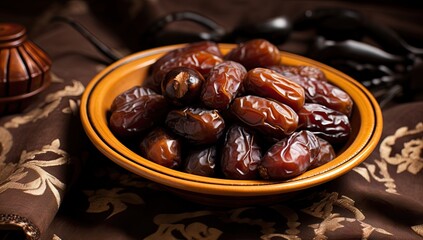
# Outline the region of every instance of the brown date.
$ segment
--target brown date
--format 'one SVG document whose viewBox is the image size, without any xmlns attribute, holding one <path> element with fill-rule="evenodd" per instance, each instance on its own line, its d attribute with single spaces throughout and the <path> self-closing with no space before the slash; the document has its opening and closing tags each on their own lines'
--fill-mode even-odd
<svg viewBox="0 0 423 240">
<path fill-rule="evenodd" d="M 308 131 L 302 131 L 293 133 L 290 137 L 282 140 L 273 145 L 263 156 L 259 170 L 260 176 L 265 179 L 286 179 L 295 177 L 305 172 L 313 163 L 318 155 L 320 147 L 319 142 L 315 135 Z"/>
<path fill-rule="evenodd" d="M 351 131 L 351 128 L 348 116 L 340 112 L 334 110 L 322 105 L 314 103 L 305 103 L 303 108 L 298 111 L 299 121 L 299 129 L 305 129 L 311 131 L 318 136 L 328 141 L 332 144 L 342 143 L 347 141 Z"/>
<path fill-rule="evenodd" d="M 277 71 L 288 78 L 297 83 L 304 88 L 305 94 L 306 102 L 317 103 L 338 111 L 350 116 L 353 106 L 353 102 L 350 96 L 345 92 L 341 89 L 334 85 L 326 81 L 319 81 L 313 80 L 305 76 L 293 74 L 291 71 L 284 71 L 284 67 L 272 67 L 273 70 Z"/>
<path fill-rule="evenodd" d="M 148 133 L 140 143 L 140 147 L 141 155 L 146 158 L 160 165 L 170 168 L 175 168 L 179 166 L 181 162 L 181 145 L 178 139 L 174 138 L 167 133 L 161 128 L 157 128 Z"/>
<path fill-rule="evenodd" d="M 186 46 L 179 48 L 173 50 L 168 52 L 161 57 L 151 66 L 152 72 L 155 72 L 161 65 L 170 60 L 185 53 L 191 52 L 204 51 L 210 53 L 219 57 L 223 57 L 223 56 L 217 44 L 217 43 L 210 41 L 202 41 L 198 42 L 192 43 L 186 45 Z"/>
<path fill-rule="evenodd" d="M 185 159 L 185 166 L 184 170 L 185 172 L 197 175 L 211 177 L 215 176 L 215 170 L 217 157 L 217 153 L 216 146 L 212 145 L 213 146 L 208 146 L 204 148 L 196 149 L 190 151 L 188 155 Z"/>
<path fill-rule="evenodd" d="M 289 106 L 295 110 L 301 109 L 304 104 L 305 100 L 305 96 L 304 89 L 298 84 L 275 71 L 269 69 L 263 68 L 255 68 L 248 71 L 247 76 L 244 82 L 245 91 L 257 96 L 272 98 L 273 99 Z"/>
<path fill-rule="evenodd" d="M 165 62 L 156 68 L 153 74 L 153 81 L 148 84 L 153 85 L 154 89 L 161 89 L 161 83 L 164 79 L 166 74 L 172 69 L 176 67 L 186 67 L 191 68 L 196 70 L 200 73 L 205 77 L 208 75 L 211 68 L 220 63 L 224 61 L 222 58 L 208 52 L 204 51 L 196 51 L 192 52 L 186 52 L 180 55 Z"/>
<path fill-rule="evenodd" d="M 327 81 L 326 75 L 324 73 L 321 69 L 313 66 L 302 65 L 298 66 L 284 65 L 274 65 L 267 68 L 274 70 L 278 72 L 284 72 L 285 75 L 289 74 L 305 77 L 309 79 L 310 80 Z"/>
<path fill-rule="evenodd" d="M 333 147 L 340 147 L 350 138 L 351 126 L 349 120 L 353 105 L 351 97 L 345 92 L 330 82 L 321 69 L 313 66 L 290 66 L 281 64 L 281 53 L 277 47 L 264 39 L 254 39 L 238 45 L 224 56 L 216 43 L 208 41 L 192 43 L 166 53 L 152 65 L 143 87 L 135 87 L 119 95 L 112 103 L 110 112 L 109 125 L 112 132 L 132 146 L 133 136 L 145 136 L 138 144 L 140 155 L 160 165 L 200 176 L 245 180 L 257 178 L 283 180 L 295 177 L 310 169 L 316 168 L 333 160 L 337 156 Z M 189 144 L 184 155 L 181 150 L 182 144 Z M 268 149 L 263 156 L 261 147 Z"/>
<path fill-rule="evenodd" d="M 170 70 L 165 76 L 164 80 L 161 85 L 162 93 L 172 104 L 179 106 L 184 106 L 189 104 L 199 98 L 202 88 L 204 81 L 205 81 L 203 77 L 199 72 L 194 69 L 189 68 L 185 67 L 177 67 Z"/>
<path fill-rule="evenodd" d="M 348 94 L 339 88 L 335 86 L 328 82 L 320 81 L 315 81 L 305 80 L 298 84 L 303 86 L 306 91 L 307 98 L 309 102 L 318 103 L 334 110 L 341 112 L 349 117 L 351 114 L 353 104 L 352 100 Z"/>
<path fill-rule="evenodd" d="M 278 48 L 274 45 L 268 41 L 263 39 L 254 39 L 239 44 L 239 45 L 230 51 L 225 57 L 225 59 L 241 63 L 248 70 L 257 67 L 265 67 L 275 65 L 280 63 L 281 54 Z"/>
<path fill-rule="evenodd" d="M 242 86 L 243 81 L 247 73 L 245 67 L 240 64 L 236 62 L 230 61 L 226 61 L 214 66 L 211 70 L 202 90 L 201 97 L 202 102 L 208 107 L 215 109 L 222 110 L 227 109 L 232 100 L 236 97 Z"/>
<path fill-rule="evenodd" d="M 257 139 L 254 134 L 249 131 L 245 128 L 237 125 L 233 125 L 227 131 L 221 157 L 221 165 L 222 171 L 225 177 L 231 179 L 256 179 L 258 176 L 258 166 L 261 160 L 261 150 L 258 144 Z"/>
<path fill-rule="evenodd" d="M 298 123 L 298 115 L 292 108 L 282 103 L 273 100 L 251 95 L 235 98 L 230 107 L 231 113 L 238 119 L 245 124 L 267 135 L 280 139 L 292 133 L 297 129 Z"/>
<path fill-rule="evenodd" d="M 132 136 L 144 131 L 153 126 L 155 122 L 164 117 L 167 112 L 167 103 L 164 97 L 147 88 L 136 86 L 122 93 L 115 98 L 111 106 L 111 115 L 109 119 L 109 125 L 113 133 L 120 136 Z"/>
<path fill-rule="evenodd" d="M 223 133 L 225 128 L 225 122 L 217 110 L 210 110 L 199 108 L 187 107 L 180 110 L 173 110 L 169 112 L 166 118 L 165 123 L 174 133 L 178 135 L 183 137 L 189 141 L 194 144 L 211 144 L 216 142 Z"/>
<path fill-rule="evenodd" d="M 336 156 L 336 154 L 331 144 L 327 141 L 321 138 L 316 136 L 317 140 L 318 139 L 320 147 L 319 153 L 316 159 L 312 164 L 309 169 L 316 168 L 333 160 Z"/>
</svg>

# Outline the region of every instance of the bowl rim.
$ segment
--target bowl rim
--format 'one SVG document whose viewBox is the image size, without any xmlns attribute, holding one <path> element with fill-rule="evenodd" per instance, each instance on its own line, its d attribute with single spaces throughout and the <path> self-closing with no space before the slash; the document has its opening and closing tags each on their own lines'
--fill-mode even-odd
<svg viewBox="0 0 423 240">
<path fill-rule="evenodd" d="M 355 91 L 353 101 L 360 114 L 366 115 L 365 121 L 361 123 L 356 139 L 353 139 L 351 145 L 358 148 L 346 150 L 336 157 L 337 161 L 325 167 L 319 167 L 308 171 L 304 174 L 292 179 L 280 181 L 256 180 L 237 180 L 221 179 L 198 176 L 161 166 L 143 158 L 122 144 L 114 136 L 110 137 L 110 130 L 104 124 L 104 116 L 94 114 L 99 111 L 95 98 L 101 95 L 102 88 L 107 86 L 107 81 L 112 81 L 112 76 L 115 71 L 131 71 L 131 67 L 145 67 L 151 64 L 163 54 L 171 50 L 184 46 L 186 44 L 179 44 L 160 47 L 134 53 L 110 65 L 97 74 L 88 84 L 81 98 L 80 113 L 81 120 L 86 134 L 100 152 L 117 164 L 129 171 L 153 181 L 174 188 L 205 194 L 234 196 L 250 196 L 282 194 L 312 187 L 334 179 L 344 174 L 366 159 L 376 147 L 382 134 L 383 122 L 381 110 L 373 95 L 360 83 L 343 73 L 329 66 L 311 59 L 281 50 L 282 62 L 287 60 L 291 62 L 317 66 L 324 71 L 326 75 L 336 76 L 347 81 L 336 82 Z M 220 49 L 232 49 L 236 44 L 219 44 Z M 344 156 L 346 159 L 337 159 Z"/>
</svg>

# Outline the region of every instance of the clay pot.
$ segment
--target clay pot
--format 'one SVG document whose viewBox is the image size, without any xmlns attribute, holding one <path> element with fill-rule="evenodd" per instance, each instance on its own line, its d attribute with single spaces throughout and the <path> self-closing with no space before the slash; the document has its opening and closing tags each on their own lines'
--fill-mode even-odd
<svg viewBox="0 0 423 240">
<path fill-rule="evenodd" d="M 48 55 L 35 44 L 27 38 L 26 29 L 24 26 L 14 23 L 0 23 L 0 115 L 20 112 L 29 103 L 29 99 L 47 88 L 51 81 L 50 69 L 52 63 Z"/>
</svg>

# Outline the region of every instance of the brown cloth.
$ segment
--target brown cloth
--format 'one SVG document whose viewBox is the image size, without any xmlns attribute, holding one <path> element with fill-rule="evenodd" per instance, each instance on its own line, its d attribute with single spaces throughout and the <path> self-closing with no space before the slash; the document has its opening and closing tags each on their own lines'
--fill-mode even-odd
<svg viewBox="0 0 423 240">
<path fill-rule="evenodd" d="M 65 199 L 46 235 L 54 234 L 62 239 L 421 239 L 423 235 L 423 207 L 422 198 L 423 164 L 421 154 L 423 147 L 423 102 L 417 102 L 391 108 L 384 113 L 386 127 L 380 143 L 373 154 L 363 163 L 338 179 L 310 190 L 306 195 L 283 202 L 266 206 L 252 206 L 233 208 L 221 208 L 204 206 L 187 201 L 161 189 L 157 185 L 116 167 L 99 154 L 91 155 L 77 186 Z"/>
<path fill-rule="evenodd" d="M 422 158 L 423 140 L 423 102 L 396 103 L 384 110 L 384 131 L 379 144 L 367 160 L 342 177 L 307 191 L 307 195 L 272 205 L 231 208 L 206 206 L 190 202 L 164 190 L 154 183 L 124 170 L 105 157 L 90 143 L 82 129 L 79 117 L 79 100 L 89 79 L 111 62 L 66 23 L 48 22 L 41 28 L 34 25 L 34 42 L 46 51 L 53 61 L 53 83 L 47 90 L 36 97 L 22 113 L 0 117 L 0 236 L 4 239 L 227 239 L 423 239 L 423 162 Z M 207 14 L 221 24 L 231 28 L 243 21 L 260 20 L 278 15 L 282 12 L 293 16 L 316 4 L 299 1 L 264 1 L 219 1 L 220 4 L 200 1 L 168 1 L 112 1 L 105 3 L 77 1 L 62 2 L 63 6 L 53 5 L 54 13 L 72 17 L 82 23 L 108 45 L 124 55 L 134 50 L 139 39 L 127 39 L 138 34 L 138 29 L 123 35 L 115 34 L 138 24 L 141 30 L 146 22 L 168 12 L 176 10 L 194 10 Z M 416 18 L 421 19 L 418 8 L 406 7 L 389 2 L 382 6 L 377 2 L 353 4 L 347 1 L 324 1 L 319 5 L 340 7 L 353 6 L 367 14 L 372 13 L 371 18 L 401 30 L 405 35 L 413 33 L 419 38 L 423 31 Z M 113 24 L 106 22 L 95 14 L 113 13 Z M 283 45 L 284 50 L 299 52 L 297 44 Z M 12 21 L 20 18 L 8 14 L 2 16 L 1 21 Z M 29 26 L 33 22 L 23 19 Z M 44 22 L 40 16 L 37 22 Z"/>
</svg>

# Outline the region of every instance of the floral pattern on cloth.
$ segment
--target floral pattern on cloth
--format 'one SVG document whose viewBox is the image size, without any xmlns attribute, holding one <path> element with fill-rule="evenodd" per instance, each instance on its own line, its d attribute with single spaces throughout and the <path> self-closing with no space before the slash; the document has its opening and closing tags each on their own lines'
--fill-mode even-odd
<svg viewBox="0 0 423 240">
<path fill-rule="evenodd" d="M 68 200 L 61 204 L 65 183 L 47 171 L 48 168 L 69 164 L 70 158 L 68 153 L 61 148 L 61 140 L 57 138 L 36 150 L 23 150 L 17 163 L 5 161 L 7 154 L 13 147 L 14 142 L 11 129 L 18 129 L 22 126 L 47 119 L 56 111 L 66 115 L 78 116 L 79 100 L 71 98 L 80 96 L 85 88 L 79 81 L 73 81 L 67 86 L 47 95 L 42 103 L 27 113 L 10 119 L 0 129 L 0 140 L 2 144 L 2 151 L 0 157 L 3 170 L 0 174 L 0 193 L 14 189 L 33 196 L 39 196 L 52 193 L 54 197 L 56 208 L 62 208 L 48 231 L 52 237 L 46 239 L 66 239 L 70 236 L 57 231 L 54 223 L 68 218 L 68 212 L 78 212 L 80 217 L 90 219 L 97 223 L 113 226 L 119 234 L 127 230 L 119 224 L 130 219 L 136 219 L 142 210 L 147 208 L 151 209 L 143 221 L 149 228 L 139 233 L 139 237 L 145 239 L 234 239 L 234 233 L 228 225 L 238 231 L 247 228 L 240 239 L 287 239 L 291 240 L 306 239 L 329 239 L 333 236 L 352 236 L 362 239 L 396 239 L 396 234 L 382 224 L 376 224 L 368 219 L 366 212 L 355 198 L 345 193 L 331 189 L 318 190 L 310 197 L 273 205 L 218 209 L 189 202 L 162 190 L 158 185 L 112 165 L 110 161 L 89 146 L 85 158 L 88 167 Z M 379 157 L 371 159 L 356 167 L 349 175 L 356 173 L 370 185 L 384 184 L 385 192 L 395 195 L 402 195 L 395 180 L 399 174 L 408 174 L 415 177 L 421 174 L 422 164 L 421 152 L 422 148 L 423 122 L 419 122 L 413 126 L 401 126 L 394 133 L 382 138 L 379 147 L 376 151 Z M 22 218 L 16 222 L 8 221 L 27 230 L 27 238 L 38 239 L 40 235 L 36 228 L 24 227 L 23 223 L 32 221 Z M 409 227 L 418 236 L 422 236 L 422 224 L 417 224 Z M 74 196 L 79 196 L 80 206 L 69 202 Z M 26 178 L 28 171 L 34 171 L 38 176 L 32 179 Z M 400 150 L 394 149 L 400 142 L 402 146 Z M 168 204 L 167 211 L 159 207 Z M 57 83 L 64 83 L 56 75 Z M 163 198 L 158 204 L 157 197 Z M 177 199 L 175 204 L 172 199 Z"/>
<path fill-rule="evenodd" d="M 79 123 L 79 100 L 85 86 L 94 75 L 105 67 L 104 57 L 97 54 L 94 49 L 72 30 L 60 25 L 51 27 L 46 35 L 39 40 L 53 58 L 53 85 L 24 113 L 0 119 L 0 230 L 23 230 L 26 239 L 58 240 L 63 239 L 220 239 L 261 239 L 266 240 L 287 239 L 291 240 L 310 239 L 423 239 L 422 168 L 422 135 L 423 103 L 405 104 L 384 113 L 384 134 L 378 147 L 368 159 L 352 171 L 339 178 L 315 188 L 298 198 L 266 206 L 230 207 L 215 207 L 193 203 L 170 193 L 157 184 L 124 170 L 105 157 L 89 142 L 82 129 L 70 124 L 71 120 Z M 87 18 L 90 13 L 86 1 L 68 1 L 69 6 L 61 14 L 73 16 L 104 37 L 108 44 L 114 40 L 99 21 Z M 161 13 L 162 7 L 153 6 L 161 1 L 139 1 L 129 0 L 130 12 L 120 11 L 132 19 L 145 11 L 145 7 L 156 7 Z M 78 171 L 66 172 L 79 160 L 81 165 Z M 79 133 L 83 136 L 70 139 L 72 135 Z M 113 12 L 119 11 L 113 3 Z M 104 1 L 99 1 L 101 5 L 105 7 Z"/>
<path fill-rule="evenodd" d="M 61 201 L 61 197 L 59 191 L 64 191 L 65 184 L 45 169 L 49 167 L 58 166 L 66 164 L 69 160 L 68 154 L 60 149 L 60 141 L 56 139 L 50 144 L 42 147 L 42 149 L 28 152 L 24 151 L 22 152 L 21 157 L 18 163 L 10 163 L 6 164 L 2 171 L 3 179 L 0 179 L 0 194 L 5 191 L 13 189 L 22 191 L 27 194 L 36 195 L 43 195 L 48 188 L 53 194 L 57 204 L 57 209 L 60 205 Z M 56 159 L 40 160 L 37 156 L 46 154 L 51 151 L 59 156 Z M 28 171 L 33 171 L 37 174 L 33 180 L 26 182 L 22 182 L 24 178 L 28 175 Z"/>
<path fill-rule="evenodd" d="M 101 238 L 105 236 L 98 225 L 108 226 L 114 231 L 106 231 L 111 238 L 134 239 L 263 239 L 267 240 L 284 239 L 294 240 L 311 239 L 421 239 L 422 235 L 422 216 L 410 221 L 408 230 L 402 229 L 398 233 L 398 226 L 387 225 L 383 219 L 389 217 L 384 206 L 377 207 L 380 202 L 390 206 L 389 194 L 393 201 L 402 196 L 407 199 L 406 187 L 400 179 L 421 178 L 421 143 L 423 134 L 421 121 L 413 124 L 402 125 L 395 129 L 387 130 L 371 157 L 346 175 L 321 186 L 301 197 L 265 206 L 229 207 L 214 207 L 191 202 L 164 190 L 158 185 L 122 169 L 96 151 L 90 151 L 86 157 L 90 161 L 76 189 L 61 207 L 63 211 L 58 214 L 50 230 L 57 238 L 66 239 L 71 235 L 65 231 L 55 231 L 55 226 L 64 222 L 74 222 L 78 219 L 91 219 L 84 224 L 97 226 L 89 231 L 78 228 L 88 240 L 94 237 Z M 372 199 L 375 190 L 386 192 L 382 200 Z M 423 211 L 415 208 L 416 217 Z M 68 215 L 77 211 L 77 216 Z M 349 191 L 360 186 L 359 190 Z M 133 235 L 127 236 L 129 230 Z"/>
<path fill-rule="evenodd" d="M 45 197 L 52 194 L 55 218 L 42 239 L 73 239 L 76 235 L 80 239 L 112 239 L 116 238 L 127 239 L 282 239 L 296 240 L 303 239 L 357 238 L 362 239 L 397 239 L 398 235 L 392 228 L 374 220 L 375 210 L 366 208 L 366 202 L 356 193 L 350 193 L 342 187 L 346 180 L 352 185 L 362 183 L 347 180 L 358 176 L 367 183 L 369 192 L 383 184 L 383 191 L 391 195 L 400 196 L 402 184 L 395 179 L 404 177 L 421 179 L 422 167 L 422 148 L 423 123 L 419 122 L 401 126 L 391 133 L 386 133 L 375 152 L 371 157 L 341 179 L 317 188 L 315 193 L 302 199 L 296 199 L 268 206 L 257 206 L 233 208 L 217 208 L 195 204 L 163 190 L 158 185 L 126 171 L 118 167 L 99 153 L 93 146 L 88 144 L 82 151 L 84 156 L 84 169 L 74 189 L 62 200 L 66 186 L 64 181 L 47 170 L 63 166 L 71 162 L 69 153 L 62 148 L 64 137 L 51 139 L 39 148 L 22 150 L 18 162 L 6 161 L 8 154 L 15 146 L 13 130 L 51 118 L 56 114 L 65 115 L 72 118 L 78 117 L 79 97 L 85 88 L 81 82 L 72 80 L 69 84 L 47 95 L 39 105 L 26 113 L 11 118 L 0 127 L 0 140 L 2 147 L 0 154 L 0 162 L 2 169 L 0 173 L 0 195 L 15 190 L 34 197 Z M 7 224 L 17 226 L 24 230 L 28 239 L 41 239 L 41 233 L 29 219 L 15 214 L 2 214 L 0 218 L 0 224 Z M 423 219 L 419 218 L 415 223 L 409 225 L 409 231 L 413 233 L 415 240 L 423 236 Z M 78 233 L 60 228 L 63 223 L 70 223 Z M 65 84 L 63 80 L 55 75 L 56 83 Z M 92 229 L 86 228 L 85 224 L 97 227 Z M 29 179 L 28 172 L 35 174 Z M 132 232 L 131 236 L 126 235 L 127 231 Z M 76 224 L 83 218 L 82 224 Z"/>
<path fill-rule="evenodd" d="M 54 138 L 38 149 L 23 149 L 16 161 L 10 160 L 16 155 L 12 150 L 20 148 L 19 144 L 14 139 L 13 132 L 17 131 L 27 125 L 36 124 L 40 121 L 46 121 L 51 118 L 53 112 L 58 111 L 67 114 L 70 112 L 63 109 L 78 109 L 70 104 L 61 109 L 64 98 L 78 97 L 82 94 L 84 87 L 81 82 L 73 81 L 71 85 L 66 86 L 62 89 L 51 93 L 46 96 L 43 101 L 26 113 L 18 114 L 7 121 L 0 128 L 0 143 L 1 147 L 0 156 L 0 199 L 13 195 L 12 191 L 18 191 L 23 198 L 27 195 L 33 197 L 39 197 L 39 200 L 28 198 L 27 202 L 43 202 L 47 196 L 52 195 L 51 201 L 55 202 L 50 207 L 53 214 L 59 209 L 66 186 L 61 176 L 51 169 L 63 167 L 69 163 L 71 158 L 67 152 L 61 148 L 61 142 L 59 138 Z M 11 212 L 7 212 L 6 208 L 1 208 L 0 217 L 0 224 L 4 224 L 21 227 L 29 239 L 38 239 L 41 233 L 34 223 L 34 219 L 29 219 L 23 214 L 19 214 L 19 210 Z M 62 81 L 54 73 L 52 78 L 54 83 L 61 83 Z M 73 101 L 69 99 L 69 104 Z"/>
<path fill-rule="evenodd" d="M 381 158 L 380 160 L 375 160 L 375 164 L 364 163 L 364 167 L 356 167 L 353 169 L 369 182 L 373 179 L 384 184 L 386 188 L 386 192 L 397 194 L 395 179 L 390 174 L 388 170 L 388 165 L 396 166 L 396 174 L 400 174 L 406 171 L 412 174 L 417 175 L 422 170 L 423 166 L 422 150 L 423 148 L 423 139 L 421 136 L 423 133 L 423 122 L 419 122 L 414 128 L 410 129 L 406 126 L 398 128 L 393 135 L 391 135 L 383 139 L 379 149 L 379 153 Z M 403 144 L 403 147 L 399 153 L 394 153 L 392 147 L 404 137 L 407 136 L 416 136 Z M 380 176 L 377 176 L 377 170 Z"/>
</svg>

